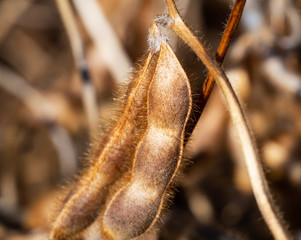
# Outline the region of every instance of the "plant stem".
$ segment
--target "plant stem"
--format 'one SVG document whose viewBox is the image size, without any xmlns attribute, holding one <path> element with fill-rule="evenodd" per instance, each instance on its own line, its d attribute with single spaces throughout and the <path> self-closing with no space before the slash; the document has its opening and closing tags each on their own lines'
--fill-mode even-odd
<svg viewBox="0 0 301 240">
<path fill-rule="evenodd" d="M 198 40 L 186 25 L 180 17 L 175 5 L 174 0 L 166 0 L 166 2 L 170 16 L 174 21 L 170 26 L 173 31 L 185 42 L 189 45 L 196 54 L 203 62 L 209 70 L 221 89 L 226 99 L 230 114 L 239 137 L 245 158 L 252 187 L 258 206 L 267 224 L 275 239 L 280 240 L 285 240 L 292 239 L 284 226 L 273 202 L 262 167 L 255 142 L 252 138 L 250 129 L 249 128 L 243 110 L 233 89 L 226 75 L 216 63 L 212 60 L 202 44 Z"/>
<path fill-rule="evenodd" d="M 132 64 L 119 39 L 106 17 L 98 1 L 96 0 L 72 0 L 77 11 L 81 19 L 84 26 L 92 40 L 102 59 L 108 68 L 115 80 L 117 84 L 123 83 L 125 78 L 124 77 L 128 70 L 132 65 Z"/>
<path fill-rule="evenodd" d="M 69 0 L 56 0 L 56 3 L 66 30 L 69 39 L 74 60 L 76 66 L 81 78 L 82 86 L 82 99 L 89 126 L 90 132 L 91 137 L 97 130 L 98 116 L 98 109 L 96 97 L 96 91 L 88 69 L 85 53 L 84 44 L 80 34 L 72 8 Z"/>
<path fill-rule="evenodd" d="M 230 43 L 235 32 L 241 17 L 245 4 L 246 0 L 236 0 L 232 9 L 231 14 L 228 21 L 224 32 L 215 56 L 215 59 L 218 64 L 221 65 L 223 61 L 228 49 L 230 45 Z M 214 80 L 213 75 L 209 73 L 203 85 L 202 92 L 200 97 L 202 100 L 203 107 L 202 105 L 201 111 L 203 109 L 207 102 L 214 85 Z"/>
<path fill-rule="evenodd" d="M 225 56 L 230 45 L 230 43 L 239 23 L 245 4 L 246 0 L 236 0 L 233 7 L 221 40 L 215 56 L 216 62 L 220 65 L 222 64 Z M 215 82 L 210 71 L 205 80 L 203 85 L 202 90 L 199 96 L 195 101 L 195 105 L 197 106 L 197 111 L 194 111 L 194 118 L 189 120 L 188 126 L 185 133 L 188 138 L 194 129 L 207 103 L 212 91 Z"/>
</svg>

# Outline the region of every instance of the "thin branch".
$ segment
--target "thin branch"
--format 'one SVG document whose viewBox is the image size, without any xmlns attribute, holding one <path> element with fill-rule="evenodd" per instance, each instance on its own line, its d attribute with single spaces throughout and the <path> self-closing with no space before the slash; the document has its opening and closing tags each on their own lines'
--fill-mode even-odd
<svg viewBox="0 0 301 240">
<path fill-rule="evenodd" d="M 215 64 L 203 46 L 186 25 L 180 17 L 173 0 L 165 0 L 168 7 L 169 14 L 173 21 L 170 26 L 173 30 L 185 43 L 189 45 L 196 54 L 203 62 L 209 70 L 214 78 L 217 82 L 226 99 L 229 108 L 229 112 L 232 118 L 234 126 L 239 136 L 248 169 L 249 177 L 258 206 L 265 220 L 275 239 L 280 240 L 285 240 L 292 239 L 285 227 L 277 211 L 269 190 L 262 167 L 255 142 L 252 138 L 251 133 L 241 106 L 233 89 L 227 77 L 220 67 Z"/>
<path fill-rule="evenodd" d="M 242 14 L 245 4 L 246 0 L 236 0 L 233 6 L 230 16 L 223 34 L 218 48 L 215 57 L 216 62 L 221 65 L 223 61 L 231 42 L 233 36 L 236 30 Z M 191 121 L 191 124 L 188 124 L 187 130 L 186 132 L 186 136 L 190 136 L 195 127 L 198 122 L 207 103 L 215 83 L 211 73 L 210 75 L 210 71 L 204 82 L 200 95 L 196 101 L 194 102 L 197 107 L 197 111 L 194 111 L 194 117 Z"/>
<path fill-rule="evenodd" d="M 75 173 L 77 168 L 76 159 L 76 153 L 71 138 L 65 129 L 56 122 L 56 116 L 55 107 L 46 99 L 35 89 L 31 86 L 20 76 L 4 66 L 0 66 L 0 87 L 20 100 L 34 115 L 37 118 L 44 124 L 49 133 L 50 138 L 57 153 L 60 166 L 61 177 L 65 177 L 70 176 Z"/>
<path fill-rule="evenodd" d="M 232 9 L 231 14 L 228 21 L 224 32 L 215 56 L 215 59 L 218 64 L 221 65 L 223 61 L 231 42 L 233 36 L 236 30 L 242 14 L 245 4 L 246 0 L 236 0 Z M 203 109 L 208 100 L 209 97 L 214 85 L 214 80 L 213 75 L 209 73 L 204 83 L 202 90 L 201 96 L 203 105 L 202 108 Z"/>
<path fill-rule="evenodd" d="M 125 74 L 132 65 L 130 60 L 128 56 L 124 50 L 119 40 L 111 26 L 105 16 L 97 0 L 73 0 L 76 8 L 86 29 L 91 37 L 95 45 L 102 57 L 105 63 L 118 84 L 122 83 L 124 80 Z"/>
<path fill-rule="evenodd" d="M 81 77 L 82 85 L 82 98 L 85 110 L 88 120 L 91 135 L 97 129 L 98 117 L 98 110 L 96 98 L 96 92 L 88 70 L 83 41 L 79 32 L 73 12 L 69 0 L 56 0 L 57 5 L 68 35 L 75 63 L 76 66 Z"/>
</svg>

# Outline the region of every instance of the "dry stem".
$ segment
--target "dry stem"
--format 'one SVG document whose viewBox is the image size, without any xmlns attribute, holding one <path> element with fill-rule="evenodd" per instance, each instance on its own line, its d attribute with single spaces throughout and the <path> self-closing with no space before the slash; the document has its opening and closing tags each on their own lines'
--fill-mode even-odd
<svg viewBox="0 0 301 240">
<path fill-rule="evenodd" d="M 96 0 L 88 0 L 84 1 L 80 0 L 73 0 L 75 6 L 81 18 L 86 29 L 90 35 L 95 45 L 113 76 L 118 84 L 123 82 L 125 74 L 128 70 L 132 64 L 128 56 L 124 50 L 119 40 L 111 26 L 105 16 L 99 4 Z"/>
<path fill-rule="evenodd" d="M 215 56 L 215 59 L 218 64 L 221 65 L 223 61 L 229 47 L 233 36 L 236 30 L 244 8 L 246 0 L 236 0 L 232 9 L 231 13 L 221 40 Z M 210 75 L 210 71 L 204 82 L 200 95 L 196 101 L 194 105 L 198 106 L 198 110 L 194 112 L 194 120 L 192 125 L 188 124 L 188 128 L 187 131 L 186 136 L 190 136 L 196 125 L 207 103 L 215 83 L 211 73 Z"/>
<path fill-rule="evenodd" d="M 85 56 L 84 45 L 78 29 L 72 9 L 69 0 L 56 0 L 56 3 L 64 24 L 65 26 L 70 43 L 76 67 L 81 75 L 82 87 L 82 98 L 86 114 L 88 119 L 90 131 L 91 134 L 97 130 L 98 116 L 98 108 L 97 106 L 95 89 L 91 80 L 90 75 L 88 71 L 87 64 Z"/>
<path fill-rule="evenodd" d="M 221 65 L 223 61 L 228 49 L 233 36 L 235 32 L 241 17 L 245 4 L 246 0 L 236 0 L 232 9 L 231 14 L 228 21 L 224 32 L 215 56 L 215 59 L 217 63 Z M 211 73 L 209 73 L 205 81 L 202 90 L 201 97 L 203 104 L 203 108 L 207 102 L 214 85 L 214 79 Z"/>
<path fill-rule="evenodd" d="M 177 35 L 185 42 L 189 45 L 210 71 L 220 87 L 226 99 L 233 122 L 235 128 L 239 135 L 245 158 L 248 169 L 249 176 L 255 197 L 260 210 L 265 220 L 275 239 L 279 240 L 292 239 L 281 220 L 273 202 L 265 177 L 255 143 L 251 136 L 251 133 L 241 106 L 233 89 L 227 77 L 220 67 L 219 68 L 210 57 L 204 47 L 193 34 L 180 17 L 173 0 L 166 0 L 166 2 L 170 16 L 174 21 L 170 26 Z"/>
</svg>

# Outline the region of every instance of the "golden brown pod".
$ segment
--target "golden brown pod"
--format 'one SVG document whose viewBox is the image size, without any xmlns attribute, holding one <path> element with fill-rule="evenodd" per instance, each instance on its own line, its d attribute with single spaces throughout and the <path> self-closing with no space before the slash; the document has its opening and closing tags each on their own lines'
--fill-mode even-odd
<svg viewBox="0 0 301 240">
<path fill-rule="evenodd" d="M 133 81 L 130 85 L 126 102 L 122 115 L 111 130 L 106 137 L 105 144 L 102 150 L 96 160 L 93 159 L 90 167 L 79 178 L 79 180 L 70 191 L 56 220 L 50 236 L 51 239 L 67 239 L 81 232 L 91 224 L 99 214 L 100 209 L 104 202 L 110 185 L 119 179 L 126 170 L 131 156 L 135 151 L 136 143 L 138 142 L 146 128 L 146 100 L 147 92 L 157 63 L 158 53 L 150 53 L 144 65 Z"/>
<path fill-rule="evenodd" d="M 160 48 L 158 61 L 148 95 L 147 107 L 148 115 L 148 126 L 146 131 L 137 148 L 133 162 L 130 181 L 123 187 L 115 193 L 106 208 L 101 220 L 102 231 L 106 238 L 122 240 L 129 239 L 137 237 L 147 231 L 157 220 L 161 211 L 167 189 L 180 166 L 183 152 L 184 132 L 185 128 L 191 109 L 192 101 L 189 81 L 184 70 L 172 50 L 168 44 L 161 44 Z"/>
</svg>

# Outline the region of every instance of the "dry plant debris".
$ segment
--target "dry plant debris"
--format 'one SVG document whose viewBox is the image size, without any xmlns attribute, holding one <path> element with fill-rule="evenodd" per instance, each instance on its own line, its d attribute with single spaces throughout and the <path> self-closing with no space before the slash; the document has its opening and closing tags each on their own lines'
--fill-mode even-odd
<svg viewBox="0 0 301 240">
<path fill-rule="evenodd" d="M 2 15 L 0 55 L 2 61 L 0 71 L 0 98 L 5 104 L 1 106 L 0 139 L 0 239 L 88 239 L 270 239 L 298 239 L 301 226 L 299 219 L 301 194 L 301 170 L 299 145 L 301 132 L 300 118 L 300 48 L 301 35 L 299 27 L 301 20 L 297 2 L 291 0 L 265 1 L 235 0 L 218 49 L 217 40 L 226 16 L 218 13 L 226 13 L 231 2 L 222 0 L 206 1 L 188 1 L 184 3 L 187 21 L 199 26 L 205 37 L 217 50 L 214 61 L 203 45 L 182 20 L 173 0 L 166 0 L 168 15 L 153 17 L 162 11 L 163 0 L 146 1 L 128 0 L 120 1 L 90 0 L 84 4 L 80 1 L 30 1 L 19 6 L 13 14 L 5 14 L 18 5 L 18 1 L 3 1 L 0 5 Z M 149 49 L 140 67 L 138 63 L 128 81 L 123 76 L 131 61 L 135 62 L 146 47 L 146 31 L 153 18 L 148 39 Z M 72 181 L 69 176 L 76 171 L 75 148 L 81 155 L 88 153 Z M 209 70 L 207 78 L 200 74 L 202 66 L 196 60 L 195 53 Z M 227 74 L 220 68 L 231 42 L 232 46 L 226 62 Z M 278 205 L 276 207 L 265 177 L 270 180 Z M 194 51 L 188 52 L 184 44 L 176 44 L 176 34 Z M 99 114 L 101 119 L 99 130 L 95 126 Z M 238 35 L 233 35 L 242 16 Z M 260 154 L 269 171 L 263 170 Z M 263 225 L 258 208 L 270 231 Z M 247 115 L 255 134 L 250 131 Z M 85 144 L 92 141 L 88 151 Z M 213 90 L 215 78 L 218 86 Z M 59 14 L 64 25 L 58 21 Z"/>
</svg>

